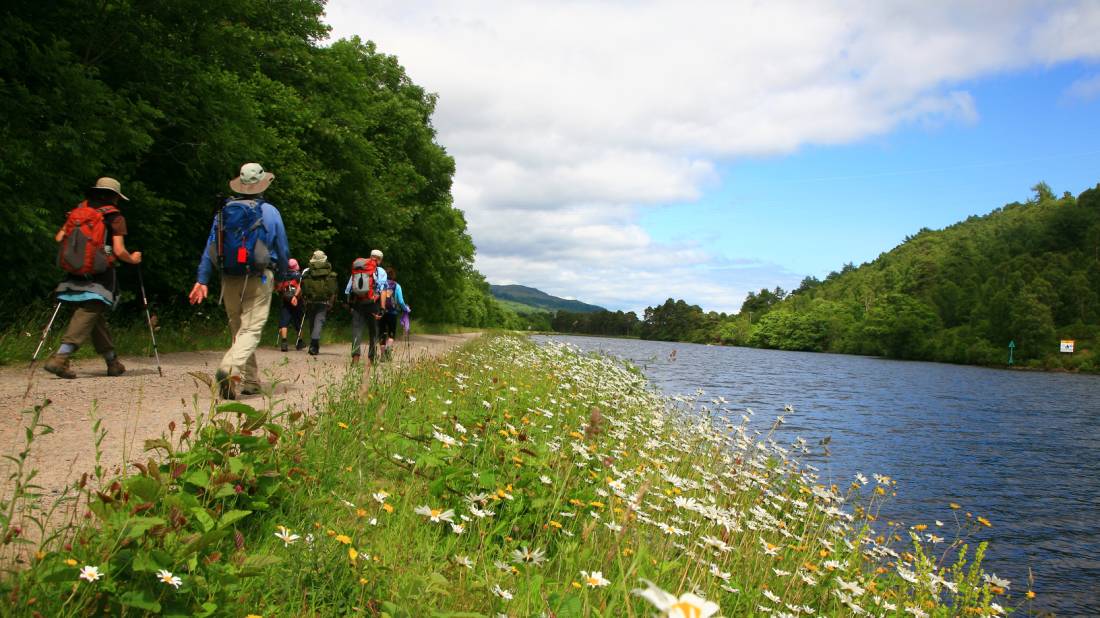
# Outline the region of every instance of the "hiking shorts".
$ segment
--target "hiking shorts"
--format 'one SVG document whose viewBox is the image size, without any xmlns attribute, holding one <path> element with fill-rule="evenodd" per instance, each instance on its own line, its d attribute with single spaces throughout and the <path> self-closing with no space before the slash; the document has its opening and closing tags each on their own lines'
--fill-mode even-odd
<svg viewBox="0 0 1100 618">
<path fill-rule="evenodd" d="M 282 303 L 280 312 L 279 327 L 282 328 L 292 327 L 296 329 L 300 325 L 303 314 L 303 307 L 301 302 L 296 306 L 292 306 L 286 303 Z"/>
</svg>

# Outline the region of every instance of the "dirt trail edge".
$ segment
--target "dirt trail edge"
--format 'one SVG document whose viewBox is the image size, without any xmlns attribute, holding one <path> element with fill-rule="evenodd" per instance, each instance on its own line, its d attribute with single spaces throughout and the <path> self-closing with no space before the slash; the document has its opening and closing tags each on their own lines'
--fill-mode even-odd
<svg viewBox="0 0 1100 618">
<path fill-rule="evenodd" d="M 101 462 L 110 476 L 119 472 L 124 462 L 145 461 L 144 440 L 166 434 L 170 420 L 182 427 L 182 415 L 197 410 L 206 410 L 211 399 L 210 388 L 192 376 L 190 371 L 212 376 L 224 351 L 171 353 L 161 357 L 164 376 L 159 378 L 154 358 L 128 357 L 122 359 L 128 371 L 121 377 L 107 377 L 105 364 L 99 357 L 74 363 L 78 379 L 65 381 L 36 368 L 32 375 L 26 367 L 0 369 L 0 453 L 16 456 L 22 448 L 29 417 L 21 412 L 47 399 L 51 401 L 41 420 L 55 432 L 36 438 L 27 468 L 39 470 L 35 480 L 48 500 L 95 466 L 95 443 L 92 416 L 101 420 L 107 435 L 101 446 Z M 273 398 L 301 409 L 309 409 L 318 388 L 342 378 L 350 368 L 347 343 L 324 346 L 318 356 L 309 356 L 305 350 L 283 353 L 273 349 L 259 349 L 257 355 L 266 390 L 275 382 Z M 399 365 L 442 354 L 478 336 L 477 332 L 454 335 L 413 335 L 407 346 L 402 344 L 392 363 Z M 10 494 L 8 478 L 14 464 L 3 459 L 0 496 Z M 264 406 L 265 394 L 240 398 L 253 406 Z"/>
</svg>

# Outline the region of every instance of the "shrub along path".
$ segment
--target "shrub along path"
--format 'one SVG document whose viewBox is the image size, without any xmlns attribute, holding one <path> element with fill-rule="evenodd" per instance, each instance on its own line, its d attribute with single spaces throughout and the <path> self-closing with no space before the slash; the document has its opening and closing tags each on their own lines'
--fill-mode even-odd
<svg viewBox="0 0 1100 618">
<path fill-rule="evenodd" d="M 149 458 L 143 451 L 144 441 L 169 433 L 169 423 L 174 421 L 180 433 L 184 412 L 194 416 L 197 410 L 208 411 L 212 389 L 191 374 L 212 375 L 224 351 L 171 353 L 160 357 L 164 376 L 158 376 L 154 358 L 123 357 L 128 372 L 120 377 L 107 377 L 102 358 L 87 359 L 74 362 L 77 380 L 55 378 L 38 367 L 31 374 L 26 367 L 0 368 L 0 454 L 16 456 L 22 449 L 30 415 L 20 413 L 48 399 L 50 403 L 41 420 L 55 431 L 36 438 L 27 467 L 39 470 L 35 482 L 46 496 L 59 495 L 65 487 L 96 466 L 96 442 L 93 419 L 101 419 L 107 437 L 100 442 L 101 462 L 110 477 L 118 473 L 124 462 Z M 316 358 L 303 351 L 283 353 L 269 347 L 257 352 L 266 393 L 241 399 L 262 408 L 266 397 L 282 400 L 286 405 L 308 411 L 319 388 L 339 381 L 349 369 L 348 343 L 324 346 Z M 413 335 L 407 346 L 402 345 L 392 361 L 399 365 L 424 356 L 441 354 L 478 336 L 474 333 L 443 335 Z M 4 459 L 0 471 L 6 480 L 14 464 Z"/>
</svg>

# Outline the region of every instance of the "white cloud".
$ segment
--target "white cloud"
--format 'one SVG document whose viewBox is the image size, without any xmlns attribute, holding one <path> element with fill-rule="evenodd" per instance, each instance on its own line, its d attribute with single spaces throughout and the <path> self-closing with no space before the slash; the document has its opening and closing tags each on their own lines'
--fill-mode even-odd
<svg viewBox="0 0 1100 618">
<path fill-rule="evenodd" d="M 718 181 L 717 164 L 739 157 L 781 155 L 808 144 L 843 144 L 888 132 L 903 124 L 977 123 L 979 105 L 963 87 L 966 80 L 999 72 L 1081 58 L 1100 58 L 1100 3 L 975 2 L 971 3 L 617 1 L 410 2 L 333 0 L 327 17 L 336 37 L 359 35 L 400 58 L 413 80 L 441 96 L 435 122 L 441 141 L 456 158 L 455 201 L 466 212 L 478 251 L 477 267 L 493 282 L 514 281 L 616 308 L 640 308 L 674 294 L 716 309 L 735 310 L 747 290 L 799 279 L 776 264 L 729 265 L 697 249 L 661 247 L 638 224 L 638 212 L 649 204 L 690 203 Z"/>
<path fill-rule="evenodd" d="M 1100 95 L 1100 74 L 1079 79 L 1073 82 L 1067 89 L 1065 95 L 1067 99 L 1085 102 L 1095 99 Z"/>
</svg>

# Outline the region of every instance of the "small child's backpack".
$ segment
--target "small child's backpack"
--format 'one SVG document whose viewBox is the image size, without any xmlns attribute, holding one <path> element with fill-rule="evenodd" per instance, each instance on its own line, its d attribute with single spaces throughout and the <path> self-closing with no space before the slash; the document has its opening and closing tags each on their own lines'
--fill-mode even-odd
<svg viewBox="0 0 1100 618">
<path fill-rule="evenodd" d="M 217 216 L 217 227 L 218 241 L 216 247 L 217 255 L 211 256 L 221 267 L 223 273 L 229 275 L 244 275 L 261 273 L 271 266 L 269 249 L 262 217 L 262 200 L 230 200 L 222 207 Z"/>
<path fill-rule="evenodd" d="M 372 302 L 378 299 L 376 278 L 377 262 L 372 258 L 357 258 L 353 263 L 351 269 L 351 288 L 350 295 L 353 301 L 364 302 Z"/>
<path fill-rule="evenodd" d="M 297 295 L 299 287 L 299 280 L 293 277 L 276 285 L 276 289 L 285 303 L 289 304 L 293 298 Z"/>
<path fill-rule="evenodd" d="M 114 259 L 106 245 L 107 229 L 105 216 L 119 212 L 116 207 L 108 205 L 93 209 L 86 199 L 69 212 L 63 228 L 63 234 L 59 249 L 59 266 L 67 272 L 77 275 L 90 275 L 104 273 L 113 263 Z"/>
</svg>

